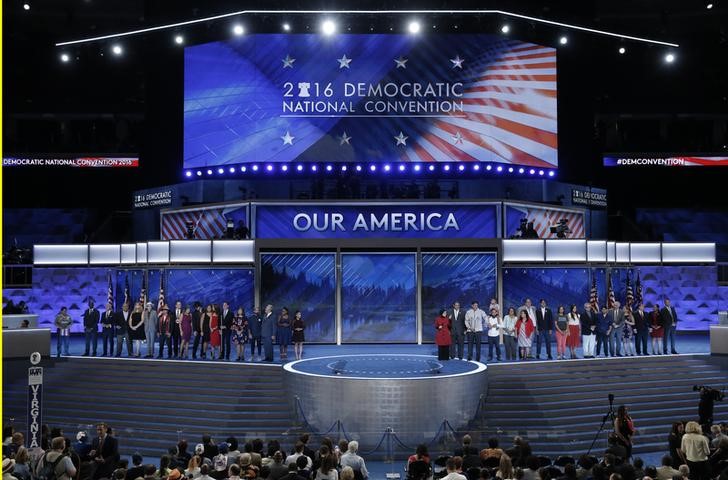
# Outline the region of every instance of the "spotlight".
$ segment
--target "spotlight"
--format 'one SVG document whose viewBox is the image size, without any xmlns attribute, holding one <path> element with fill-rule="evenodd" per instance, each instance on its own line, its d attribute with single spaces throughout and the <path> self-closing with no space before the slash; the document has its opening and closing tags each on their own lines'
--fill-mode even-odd
<svg viewBox="0 0 728 480">
<path fill-rule="evenodd" d="M 334 34 L 336 30 L 336 24 L 331 20 L 325 20 L 322 24 L 321 29 L 323 34 L 329 36 Z"/>
<path fill-rule="evenodd" d="M 259 170 L 259 166 L 257 164 L 252 166 L 252 170 L 257 172 Z"/>
<path fill-rule="evenodd" d="M 497 169 L 498 172 L 502 172 L 503 168 L 502 166 L 498 166 Z"/>
<path fill-rule="evenodd" d="M 318 169 L 317 165 L 312 165 L 311 167 L 311 171 L 316 172 Z"/>
<path fill-rule="evenodd" d="M 210 169 L 207 170 L 207 175 L 212 175 L 213 173 L 214 172 Z"/>
<path fill-rule="evenodd" d="M 624 54 L 626 53 L 626 49 L 625 47 L 621 47 L 618 49 L 618 53 L 623 55 Z"/>
<path fill-rule="evenodd" d="M 420 32 L 421 28 L 421 27 L 420 23 L 416 21 L 409 22 L 408 29 L 411 34 L 416 34 Z"/>
<path fill-rule="evenodd" d="M 199 169 L 196 173 L 197 176 L 202 176 L 202 171 L 199 171 Z"/>
<path fill-rule="evenodd" d="M 327 172 L 331 172 L 333 170 L 333 166 L 332 165 L 328 165 L 325 167 Z"/>
<path fill-rule="evenodd" d="M 548 176 L 550 177 L 554 177 L 555 173 L 554 171 L 549 171 Z"/>
<path fill-rule="evenodd" d="M 399 164 L 399 168 L 398 166 L 400 172 L 404 172 L 406 167 L 404 166 L 406 165 L 401 164 L 400 166 Z"/>
<path fill-rule="evenodd" d="M 559 43 L 562 45 L 566 45 L 568 42 L 568 38 L 566 36 L 562 36 L 561 38 L 560 36 Z"/>
<path fill-rule="evenodd" d="M 513 173 L 514 172 L 514 168 L 513 167 L 509 167 L 508 170 L 509 173 Z"/>
<path fill-rule="evenodd" d="M 241 166 L 241 172 L 245 173 L 246 171 L 247 173 L 247 166 Z"/>
<path fill-rule="evenodd" d="M 31 7 L 30 8 L 30 4 L 26 3 L 23 4 L 23 8 L 25 11 L 29 11 Z"/>
<path fill-rule="evenodd" d="M 300 172 L 303 170 L 303 165 L 299 165 L 301 164 L 297 165 L 296 169 L 299 173 Z"/>
<path fill-rule="evenodd" d="M 413 168 L 415 172 L 419 172 L 421 169 L 421 165 L 417 164 L 416 163 Z"/>
<path fill-rule="evenodd" d="M 185 174 L 186 178 L 187 176 L 188 178 L 192 176 L 192 172 L 191 171 L 187 171 Z"/>
<path fill-rule="evenodd" d="M 181 35 L 176 35 L 174 38 L 174 42 L 179 45 L 182 45 L 184 42 L 184 37 Z"/>
<path fill-rule="evenodd" d="M 493 168 L 492 167 L 491 165 L 487 165 L 486 168 L 487 171 L 489 171 Z"/>
<path fill-rule="evenodd" d="M 443 167 L 444 172 L 445 171 L 449 171 L 450 170 L 450 166 L 449 164 L 445 164 Z"/>
<path fill-rule="evenodd" d="M 229 169 L 229 173 L 235 173 L 235 169 L 234 167 L 230 167 Z"/>
<path fill-rule="evenodd" d="M 122 55 L 123 51 L 123 48 L 119 45 L 117 44 L 112 46 L 112 52 L 113 54 L 118 56 Z"/>
<path fill-rule="evenodd" d="M 244 34 L 244 27 L 240 24 L 236 24 L 232 27 L 232 31 L 234 35 L 239 36 Z"/>
<path fill-rule="evenodd" d="M 432 172 L 433 171 L 435 170 L 435 166 L 433 165 L 429 165 L 428 168 L 428 170 Z"/>
<path fill-rule="evenodd" d="M 344 172 L 348 170 L 347 166 L 346 165 L 342 165 L 341 167 L 341 171 Z"/>
<path fill-rule="evenodd" d="M 465 166 L 463 165 L 459 165 L 458 168 L 459 171 L 461 172 L 465 170 Z"/>
<path fill-rule="evenodd" d="M 714 3 L 712 1 L 708 0 L 705 5 L 708 10 L 712 9 L 714 7 Z M 25 8 L 25 5 L 24 6 Z"/>
<path fill-rule="evenodd" d="M 664 59 L 666 63 L 673 63 L 675 59 L 675 55 L 671 53 L 669 53 L 665 55 Z"/>
<path fill-rule="evenodd" d="M 281 166 L 281 171 L 286 172 L 287 172 L 289 167 L 287 167 L 289 166 L 284 164 L 284 165 Z"/>
<path fill-rule="evenodd" d="M 535 174 L 535 170 L 534 169 L 530 169 L 529 172 L 530 175 L 534 175 Z"/>
<path fill-rule="evenodd" d="M 376 171 L 376 165 L 371 164 L 369 168 L 371 169 L 369 170 L 373 172 Z"/>
<path fill-rule="evenodd" d="M 523 169 L 525 168 L 519 168 L 518 173 L 523 174 L 525 170 Z M 512 171 L 512 169 L 509 169 L 509 171 Z"/>
<path fill-rule="evenodd" d="M 68 54 L 64 53 L 60 55 L 60 60 L 64 63 L 66 63 L 70 61 L 70 57 Z"/>
<path fill-rule="evenodd" d="M 539 173 L 538 171 L 539 176 L 543 176 L 544 175 L 544 171 L 543 170 L 539 170 Z"/>
<path fill-rule="evenodd" d="M 473 170 L 476 171 L 480 171 L 481 167 L 479 164 L 475 164 L 473 167 Z"/>
<path fill-rule="evenodd" d="M 357 172 L 361 172 L 362 170 L 362 169 L 361 165 L 356 165 L 355 169 Z"/>
<path fill-rule="evenodd" d="M 271 172 L 273 171 L 273 166 L 269 164 L 270 165 L 266 165 L 266 171 Z"/>
<path fill-rule="evenodd" d="M 389 164 L 385 164 L 387 165 L 384 165 L 384 171 L 389 172 L 391 170 L 391 166 Z"/>
<path fill-rule="evenodd" d="M 291 27 L 289 23 L 284 23 L 282 26 L 283 30 L 287 32 L 289 32 L 291 29 Z"/>
<path fill-rule="evenodd" d="M 501 31 L 504 35 L 505 34 L 509 33 L 510 30 L 510 26 L 507 24 L 506 24 L 501 27 Z"/>
<path fill-rule="evenodd" d="M 222 168 L 218 168 L 217 172 L 218 174 L 222 174 L 224 173 L 224 169 Z"/>
</svg>

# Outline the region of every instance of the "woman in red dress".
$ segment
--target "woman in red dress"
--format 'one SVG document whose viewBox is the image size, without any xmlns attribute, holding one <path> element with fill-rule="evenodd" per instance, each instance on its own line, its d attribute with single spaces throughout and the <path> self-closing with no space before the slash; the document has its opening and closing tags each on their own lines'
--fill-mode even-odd
<svg viewBox="0 0 728 480">
<path fill-rule="evenodd" d="M 436 331 L 435 338 L 435 342 L 438 347 L 438 360 L 449 360 L 449 349 L 451 342 L 450 320 L 447 316 L 447 309 L 442 309 L 439 316 L 435 319 L 435 327 Z"/>
<path fill-rule="evenodd" d="M 221 344 L 221 339 L 219 319 L 219 310 L 217 305 L 213 305 L 212 312 L 210 316 L 210 344 L 212 348 L 211 358 L 216 359 L 220 359 L 219 351 Z"/>
<path fill-rule="evenodd" d="M 664 334 L 664 330 L 661 325 L 659 304 L 656 303 L 653 307 L 650 317 L 650 332 L 652 348 L 652 355 L 657 355 L 661 354 L 661 347 Z"/>
</svg>

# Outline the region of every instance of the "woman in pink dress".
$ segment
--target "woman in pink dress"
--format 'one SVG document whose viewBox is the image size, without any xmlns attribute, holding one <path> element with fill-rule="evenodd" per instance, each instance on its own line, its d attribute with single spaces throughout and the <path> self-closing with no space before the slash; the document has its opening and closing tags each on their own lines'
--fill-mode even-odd
<svg viewBox="0 0 728 480">
<path fill-rule="evenodd" d="M 187 306 L 184 311 L 180 324 L 181 340 L 180 349 L 181 357 L 186 359 L 188 354 L 188 349 L 189 343 L 192 333 L 192 318 L 191 311 L 189 306 Z"/>
<path fill-rule="evenodd" d="M 219 311 L 217 305 L 213 305 L 212 312 L 210 316 L 210 345 L 212 348 L 211 359 L 220 359 L 220 355 L 221 337 L 219 319 Z"/>
</svg>

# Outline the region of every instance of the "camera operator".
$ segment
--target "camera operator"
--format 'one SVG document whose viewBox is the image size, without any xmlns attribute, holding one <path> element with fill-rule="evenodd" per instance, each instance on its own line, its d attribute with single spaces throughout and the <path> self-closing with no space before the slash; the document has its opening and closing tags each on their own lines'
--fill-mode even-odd
<svg viewBox="0 0 728 480">
<path fill-rule="evenodd" d="M 710 427 L 712 426 L 713 420 L 714 405 L 715 401 L 722 401 L 724 397 L 723 392 L 708 386 L 701 386 L 695 385 L 692 390 L 700 392 L 700 398 L 698 406 L 699 423 L 705 431 L 709 431 Z"/>
</svg>

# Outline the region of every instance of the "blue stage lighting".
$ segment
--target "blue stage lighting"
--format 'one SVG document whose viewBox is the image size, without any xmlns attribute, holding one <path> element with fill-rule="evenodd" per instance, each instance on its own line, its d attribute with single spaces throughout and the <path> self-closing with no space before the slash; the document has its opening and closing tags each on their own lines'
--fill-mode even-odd
<svg viewBox="0 0 728 480">
<path fill-rule="evenodd" d="M 196 172 L 197 176 L 202 176 L 202 171 L 197 170 L 199 171 Z"/>
<path fill-rule="evenodd" d="M 459 171 L 462 172 L 465 170 L 465 166 L 463 165 L 459 165 L 458 168 Z"/>
<path fill-rule="evenodd" d="M 443 170 L 447 172 L 448 171 L 450 170 L 450 166 L 449 164 L 445 164 L 443 167 Z"/>
<path fill-rule="evenodd" d="M 530 175 L 534 175 L 535 174 L 535 170 L 534 169 L 530 169 L 529 172 Z"/>
<path fill-rule="evenodd" d="M 311 171 L 316 172 L 318 169 L 317 165 L 312 165 L 311 167 Z"/>
<path fill-rule="evenodd" d="M 480 171 L 481 167 L 479 164 L 475 164 L 473 167 L 473 170 L 476 171 Z"/>
<path fill-rule="evenodd" d="M 521 174 L 523 174 L 525 170 L 523 169 L 525 168 L 519 168 L 518 172 Z M 513 171 L 511 170 L 509 169 L 509 171 Z"/>
<path fill-rule="evenodd" d="M 405 165 L 401 164 L 400 166 L 399 164 L 399 170 L 400 172 L 404 172 L 406 168 Z"/>
<path fill-rule="evenodd" d="M 539 170 L 538 174 L 541 176 L 545 175 L 544 174 L 544 171 L 543 170 Z"/>
<path fill-rule="evenodd" d="M 435 166 L 433 165 L 429 165 L 428 168 L 428 170 L 432 172 L 433 171 L 435 170 Z"/>
<path fill-rule="evenodd" d="M 421 165 L 417 164 L 416 163 L 413 168 L 415 172 L 419 172 L 421 169 Z"/>
<path fill-rule="evenodd" d="M 389 172 L 391 170 L 391 166 L 389 164 L 385 164 L 387 165 L 384 165 L 384 170 L 385 172 Z"/>
<path fill-rule="evenodd" d="M 218 174 L 222 174 L 224 173 L 224 169 L 222 168 L 218 168 L 217 172 Z"/>
<path fill-rule="evenodd" d="M 286 166 L 285 164 L 281 166 L 281 171 L 286 172 L 287 172 L 289 168 L 287 164 Z"/>
<path fill-rule="evenodd" d="M 230 167 L 229 169 L 229 173 L 235 173 L 235 169 L 234 167 Z"/>
<path fill-rule="evenodd" d="M 257 172 L 259 168 L 259 166 L 257 165 L 253 165 L 252 168 L 252 170 Z"/>
<path fill-rule="evenodd" d="M 508 170 L 509 173 L 513 173 L 514 172 L 514 168 L 513 167 L 509 167 Z"/>
<path fill-rule="evenodd" d="M 487 165 L 486 168 L 487 171 L 489 171 L 493 168 L 492 167 L 491 165 Z"/>
<path fill-rule="evenodd" d="M 192 176 L 192 172 L 191 171 L 187 171 L 185 174 L 186 178 L 187 176 L 188 178 Z"/>
<path fill-rule="evenodd" d="M 356 165 L 355 169 L 357 172 L 361 172 L 362 170 L 362 169 L 361 165 Z"/>
<path fill-rule="evenodd" d="M 303 170 L 304 166 L 299 164 L 296 168 L 298 172 L 304 171 Z"/>
<path fill-rule="evenodd" d="M 554 177 L 555 173 L 554 171 L 549 171 L 548 176 L 550 177 Z"/>
<path fill-rule="evenodd" d="M 503 168 L 502 166 L 498 166 L 497 169 L 498 172 L 502 172 Z"/>
<path fill-rule="evenodd" d="M 241 172 L 247 172 L 247 166 L 241 166 Z"/>
<path fill-rule="evenodd" d="M 327 172 L 331 172 L 333 170 L 333 166 L 332 165 L 328 165 L 325 167 Z"/>
<path fill-rule="evenodd" d="M 377 167 L 376 169 L 376 165 L 370 165 L 369 169 L 373 172 L 376 171 Z"/>
<path fill-rule="evenodd" d="M 346 165 L 342 165 L 341 167 L 341 171 L 344 172 L 348 170 L 347 166 Z"/>
<path fill-rule="evenodd" d="M 273 166 L 269 164 L 270 165 L 266 165 L 266 167 L 265 167 L 268 172 L 272 172 L 273 170 Z"/>
<path fill-rule="evenodd" d="M 214 172 L 210 169 L 207 170 L 207 175 L 212 175 L 213 173 Z"/>
</svg>

